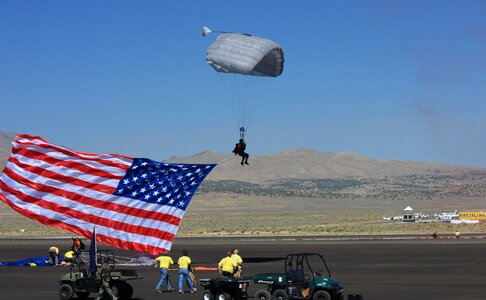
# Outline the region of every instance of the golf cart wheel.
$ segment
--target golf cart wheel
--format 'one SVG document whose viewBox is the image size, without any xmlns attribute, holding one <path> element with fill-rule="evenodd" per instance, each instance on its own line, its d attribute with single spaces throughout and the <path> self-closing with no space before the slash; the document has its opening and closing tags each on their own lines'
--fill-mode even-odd
<svg viewBox="0 0 486 300">
<path fill-rule="evenodd" d="M 76 295 L 78 299 L 88 299 L 90 292 L 76 292 Z"/>
<path fill-rule="evenodd" d="M 288 295 L 285 290 L 280 289 L 276 289 L 278 290 L 275 290 L 272 296 L 273 298 L 271 299 L 276 300 L 287 300 L 289 299 Z"/>
<path fill-rule="evenodd" d="M 214 297 L 212 293 L 208 291 L 204 291 L 202 295 L 202 300 L 214 300 Z"/>
<path fill-rule="evenodd" d="M 266 290 L 260 290 L 255 293 L 255 299 L 260 300 L 270 300 L 271 298 L 271 294 Z"/>
<path fill-rule="evenodd" d="M 321 290 L 322 291 L 317 291 L 314 295 L 312 299 L 315 300 L 331 300 L 331 297 L 329 293 L 325 291 Z"/>
<path fill-rule="evenodd" d="M 59 289 L 59 296 L 61 300 L 67 300 L 71 299 L 74 293 L 73 288 L 68 284 L 62 284 Z"/>
<path fill-rule="evenodd" d="M 232 299 L 231 295 L 225 292 L 221 292 L 216 295 L 216 300 L 230 300 Z"/>
</svg>

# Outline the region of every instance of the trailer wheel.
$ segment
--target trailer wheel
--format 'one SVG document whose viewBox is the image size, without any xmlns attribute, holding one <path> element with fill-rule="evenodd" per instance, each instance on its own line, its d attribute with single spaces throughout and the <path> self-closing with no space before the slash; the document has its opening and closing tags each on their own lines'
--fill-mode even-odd
<svg viewBox="0 0 486 300">
<path fill-rule="evenodd" d="M 232 299 L 231 295 L 225 292 L 220 292 L 222 293 L 218 293 L 216 297 L 216 300 L 230 300 Z"/>
<path fill-rule="evenodd" d="M 260 300 L 270 300 L 271 298 L 271 294 L 266 290 L 260 290 L 255 293 L 255 299 Z"/>
<path fill-rule="evenodd" d="M 59 296 L 61 300 L 67 300 L 71 299 L 74 293 L 72 286 L 68 284 L 62 284 L 59 289 Z"/>
<path fill-rule="evenodd" d="M 286 290 L 278 289 L 274 291 L 272 300 L 287 300 L 289 299 L 288 294 L 284 291 Z"/>
<path fill-rule="evenodd" d="M 127 299 L 131 299 L 133 296 L 134 292 L 133 288 L 130 284 L 126 283 L 125 286 L 125 298 Z"/>
<path fill-rule="evenodd" d="M 312 299 L 315 300 L 331 300 L 331 297 L 329 293 L 325 291 L 321 290 L 322 291 L 317 291 L 314 295 Z"/>
<path fill-rule="evenodd" d="M 205 300 L 214 300 L 214 296 L 211 292 L 207 291 L 204 291 L 202 295 L 202 299 Z"/>
</svg>

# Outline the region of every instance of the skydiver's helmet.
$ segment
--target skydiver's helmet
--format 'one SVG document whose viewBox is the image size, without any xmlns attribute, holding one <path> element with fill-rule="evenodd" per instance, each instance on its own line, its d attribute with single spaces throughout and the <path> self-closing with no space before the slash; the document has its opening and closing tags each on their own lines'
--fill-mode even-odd
<svg viewBox="0 0 486 300">
<path fill-rule="evenodd" d="M 244 139 L 240 139 L 239 141 L 240 143 L 244 143 Z"/>
</svg>

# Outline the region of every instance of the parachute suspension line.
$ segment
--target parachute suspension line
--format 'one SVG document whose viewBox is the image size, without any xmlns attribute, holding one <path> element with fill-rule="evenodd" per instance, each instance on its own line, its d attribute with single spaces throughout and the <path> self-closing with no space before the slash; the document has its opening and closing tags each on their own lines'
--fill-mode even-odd
<svg viewBox="0 0 486 300">
<path fill-rule="evenodd" d="M 222 74 L 218 72 L 217 76 L 220 81 L 222 86 L 223 86 L 227 101 L 230 105 L 231 110 L 235 121 L 238 126 L 242 126 L 241 125 L 237 117 L 237 112 L 238 108 L 236 107 L 235 106 L 237 102 L 234 98 L 234 96 L 230 91 L 229 84 L 230 83 L 225 81 Z"/>
</svg>

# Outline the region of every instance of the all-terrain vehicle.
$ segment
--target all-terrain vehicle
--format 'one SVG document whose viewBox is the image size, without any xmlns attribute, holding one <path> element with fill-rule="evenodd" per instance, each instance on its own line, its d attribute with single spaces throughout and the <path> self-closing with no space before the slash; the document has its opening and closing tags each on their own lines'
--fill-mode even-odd
<svg viewBox="0 0 486 300">
<path fill-rule="evenodd" d="M 251 280 L 242 278 L 222 277 L 218 277 L 211 279 L 200 279 L 200 284 L 204 289 L 202 296 L 202 300 L 232 300 L 230 299 L 239 300 L 246 300 L 248 297 L 247 290 Z"/>
<path fill-rule="evenodd" d="M 61 277 L 60 281 L 59 294 L 61 300 L 65 300 L 72 299 L 76 295 L 78 299 L 87 299 L 90 293 L 98 293 L 99 287 L 101 283 L 101 278 L 98 272 L 89 272 L 90 255 L 89 251 L 82 251 L 76 255 L 70 269 L 70 272 Z M 124 269 L 115 269 L 115 256 L 111 250 L 98 250 L 96 259 L 98 264 L 106 260 L 110 265 L 111 271 L 109 277 L 110 286 L 114 295 L 121 299 L 130 299 L 133 295 L 133 287 L 126 281 L 144 278 L 138 274 L 136 270 Z M 103 299 L 109 299 L 108 295 L 104 295 Z"/>
<path fill-rule="evenodd" d="M 256 274 L 253 278 L 254 283 L 259 284 L 267 284 L 267 289 L 260 290 L 256 292 L 255 297 L 258 300 L 267 300 L 271 299 L 278 300 L 298 299 L 327 300 L 344 300 L 344 289 L 342 284 L 336 279 L 332 277 L 328 267 L 322 255 L 315 253 L 297 253 L 287 255 L 285 261 L 285 273 L 274 273 Z"/>
</svg>

